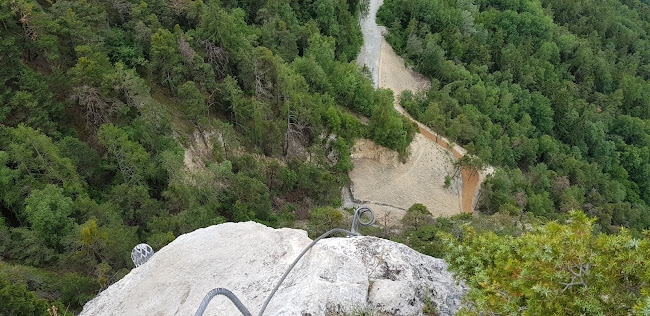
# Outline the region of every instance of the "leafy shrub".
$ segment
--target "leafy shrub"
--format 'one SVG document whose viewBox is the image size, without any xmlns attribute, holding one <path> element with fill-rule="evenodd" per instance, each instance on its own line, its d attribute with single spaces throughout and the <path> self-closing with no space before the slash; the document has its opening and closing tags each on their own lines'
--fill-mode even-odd
<svg viewBox="0 0 650 316">
<path fill-rule="evenodd" d="M 310 210 L 309 213 L 308 229 L 310 236 L 315 237 L 319 236 L 329 230 L 333 228 L 340 228 L 343 220 L 343 214 L 338 210 L 331 207 L 320 207 Z"/>
</svg>

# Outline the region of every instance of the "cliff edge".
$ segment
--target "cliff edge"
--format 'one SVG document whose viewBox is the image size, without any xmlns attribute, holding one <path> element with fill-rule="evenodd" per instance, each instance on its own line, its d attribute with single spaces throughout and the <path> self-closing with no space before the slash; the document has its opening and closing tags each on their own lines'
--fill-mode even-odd
<svg viewBox="0 0 650 316">
<path fill-rule="evenodd" d="M 312 241 L 303 230 L 270 228 L 254 222 L 227 223 L 197 230 L 179 237 L 156 253 L 148 262 L 132 271 L 86 304 L 81 315 L 193 315 L 205 295 L 213 288 L 222 287 L 231 290 L 253 314 L 257 314 L 267 296 L 285 270 L 306 246 Z M 390 315 L 421 315 L 427 301 L 433 304 L 440 315 L 452 315 L 460 306 L 464 287 L 453 280 L 444 260 L 426 256 L 401 244 L 374 237 L 361 236 L 348 238 L 328 238 L 317 243 L 300 261 L 286 279 L 268 306 L 265 315 L 320 315 L 368 311 L 372 311 Z M 241 315 L 226 298 L 218 296 L 211 301 L 204 315 Z"/>
</svg>

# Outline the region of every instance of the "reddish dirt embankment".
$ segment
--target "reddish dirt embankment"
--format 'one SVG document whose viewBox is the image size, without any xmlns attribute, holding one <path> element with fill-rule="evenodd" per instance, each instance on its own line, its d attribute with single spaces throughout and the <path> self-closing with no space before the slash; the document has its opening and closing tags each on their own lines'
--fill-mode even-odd
<svg viewBox="0 0 650 316">
<path fill-rule="evenodd" d="M 475 193 L 477 190 L 480 183 L 480 177 L 479 173 L 466 167 L 461 167 L 462 185 L 462 200 L 463 212 L 470 213 L 473 211 L 473 201 Z M 444 148 L 449 149 L 458 161 L 464 155 L 454 148 L 450 148 L 450 147 L 446 140 L 430 132 L 422 127 L 419 127 L 420 133 L 428 139 L 433 141 Z"/>
</svg>

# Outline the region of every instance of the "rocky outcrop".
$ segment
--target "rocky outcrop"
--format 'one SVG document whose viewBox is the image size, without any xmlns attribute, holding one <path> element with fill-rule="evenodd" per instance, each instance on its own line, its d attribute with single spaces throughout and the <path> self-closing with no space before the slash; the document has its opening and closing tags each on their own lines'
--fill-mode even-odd
<svg viewBox="0 0 650 316">
<path fill-rule="evenodd" d="M 257 223 L 248 222 L 216 225 L 183 235 L 156 253 L 146 264 L 134 269 L 120 281 L 112 285 L 85 306 L 81 315 L 193 315 L 206 293 L 217 286 L 231 290 L 253 314 L 257 314 L 265 299 L 287 267 L 311 241 L 305 231 L 293 229 L 273 229 Z M 444 261 L 421 254 L 401 244 L 374 237 L 352 237 L 348 238 L 330 238 L 320 241 L 306 254 L 289 275 L 268 306 L 265 315 L 322 315 L 358 311 L 374 311 L 394 315 L 420 315 L 427 300 L 433 303 L 440 315 L 452 315 L 459 308 L 464 288 L 453 280 Z M 240 315 L 235 307 L 223 297 L 215 297 L 208 307 L 205 315 Z"/>
</svg>

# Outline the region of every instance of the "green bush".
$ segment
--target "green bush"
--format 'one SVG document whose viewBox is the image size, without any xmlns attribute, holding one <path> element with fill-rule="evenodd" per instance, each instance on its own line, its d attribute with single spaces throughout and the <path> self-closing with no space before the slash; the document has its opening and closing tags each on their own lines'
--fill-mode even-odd
<svg viewBox="0 0 650 316">
<path fill-rule="evenodd" d="M 422 204 L 416 203 L 409 208 L 406 213 L 401 220 L 401 222 L 405 228 L 417 231 L 419 227 L 423 225 L 430 224 L 433 222 L 433 218 L 431 214 L 426 207 Z"/>
<path fill-rule="evenodd" d="M 319 236 L 329 230 L 333 228 L 340 228 L 343 220 L 343 214 L 338 210 L 331 207 L 320 207 L 310 210 L 309 213 L 308 229 L 310 236 L 315 237 Z"/>
<path fill-rule="evenodd" d="M 0 315 L 15 316 L 48 316 L 47 309 L 51 307 L 47 300 L 37 298 L 35 293 L 27 290 L 26 286 L 21 284 L 12 284 L 0 276 Z M 58 304 L 61 311 L 61 305 Z"/>
</svg>

